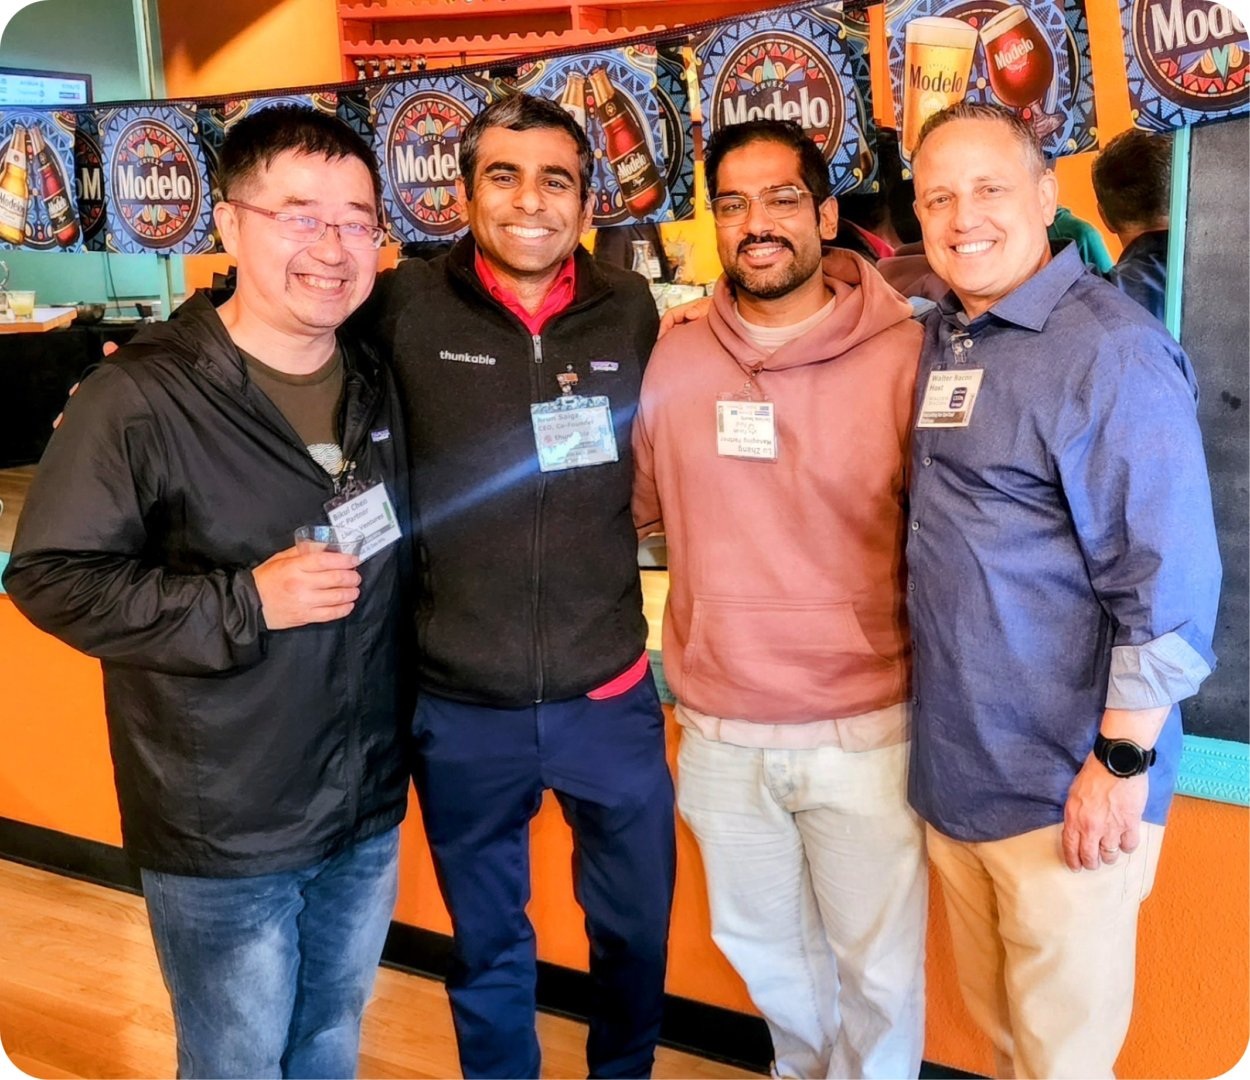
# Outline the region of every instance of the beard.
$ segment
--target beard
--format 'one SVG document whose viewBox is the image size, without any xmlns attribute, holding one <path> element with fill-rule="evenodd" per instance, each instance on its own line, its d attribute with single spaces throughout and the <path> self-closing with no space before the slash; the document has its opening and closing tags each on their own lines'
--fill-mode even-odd
<svg viewBox="0 0 1250 1080">
<path fill-rule="evenodd" d="M 801 256 L 789 241 L 780 237 L 763 237 L 748 235 L 738 245 L 738 256 L 748 246 L 755 244 L 775 244 L 788 249 L 794 257 L 790 262 L 767 268 L 757 269 L 743 265 L 737 257 L 731 263 L 724 266 L 726 275 L 736 288 L 760 300 L 775 300 L 789 294 L 809 280 L 821 267 L 822 254 L 818 245 L 812 253 Z"/>
</svg>

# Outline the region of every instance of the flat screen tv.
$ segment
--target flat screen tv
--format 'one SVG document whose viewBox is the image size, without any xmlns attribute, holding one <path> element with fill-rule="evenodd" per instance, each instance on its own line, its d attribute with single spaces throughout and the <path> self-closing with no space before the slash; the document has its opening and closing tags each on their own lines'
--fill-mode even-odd
<svg viewBox="0 0 1250 1080">
<path fill-rule="evenodd" d="M 0 67 L 0 106 L 22 106 L 52 108 L 66 108 L 90 103 L 92 99 L 91 75 Z"/>
</svg>

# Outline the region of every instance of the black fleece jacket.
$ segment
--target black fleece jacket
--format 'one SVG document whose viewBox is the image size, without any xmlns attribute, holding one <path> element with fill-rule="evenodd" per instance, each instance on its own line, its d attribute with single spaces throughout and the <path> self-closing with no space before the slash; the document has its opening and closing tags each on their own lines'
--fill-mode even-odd
<svg viewBox="0 0 1250 1080">
<path fill-rule="evenodd" d="M 405 813 L 408 782 L 401 737 L 411 713 L 398 677 L 404 621 L 400 587 L 410 555 L 401 541 L 361 565 L 361 596 L 349 618 L 280 631 L 267 631 L 251 568 L 291 545 L 296 527 L 324 520 L 323 503 L 333 495 L 333 483 L 269 399 L 248 381 L 245 365 L 210 302 L 195 296 L 169 322 L 149 328 L 84 381 L 44 454 L 21 519 L 4 583 L 17 607 L 37 626 L 103 662 L 106 711 L 126 849 L 137 865 L 164 872 L 211 877 L 249 876 L 299 869 L 397 824 Z M 346 372 L 339 435 L 359 479 L 385 478 L 404 514 L 402 425 L 393 381 L 377 358 L 344 338 Z"/>
<path fill-rule="evenodd" d="M 350 324 L 355 332 L 372 335 L 391 360 L 404 404 L 420 579 L 417 618 L 419 688 L 449 699 L 495 707 L 513 707 L 580 696 L 622 673 L 643 654 L 646 636 L 630 504 L 633 470 L 630 434 L 645 364 L 656 338 L 659 320 L 646 283 L 639 275 L 599 264 L 579 246 L 576 255 L 575 302 L 533 336 L 519 319 L 487 294 L 474 271 L 474 241 L 466 237 L 447 255 L 428 262 L 413 259 L 380 278 L 375 293 Z M 576 393 L 609 397 L 619 453 L 618 462 L 543 474 L 538 468 L 530 405 L 559 397 L 558 373 L 577 373 Z"/>
</svg>

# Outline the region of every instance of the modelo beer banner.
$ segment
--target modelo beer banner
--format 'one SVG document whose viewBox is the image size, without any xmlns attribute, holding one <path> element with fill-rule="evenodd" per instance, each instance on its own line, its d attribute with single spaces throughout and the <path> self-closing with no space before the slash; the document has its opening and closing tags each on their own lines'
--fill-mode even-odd
<svg viewBox="0 0 1250 1080">
<path fill-rule="evenodd" d="M 693 215 L 696 124 L 709 136 L 718 126 L 763 116 L 794 119 L 823 147 L 835 193 L 877 190 L 867 19 L 834 3 L 783 7 L 700 25 L 696 36 L 675 31 L 666 41 L 517 60 L 488 71 L 456 70 L 188 104 L 154 101 L 72 110 L 0 109 L 0 248 L 190 254 L 213 251 L 212 182 L 224 133 L 242 116 L 283 102 L 335 112 L 373 145 L 382 169 L 385 221 L 396 241 L 452 241 L 467 230 L 456 194 L 460 134 L 477 110 L 507 94 L 523 91 L 555 99 L 584 126 L 594 148 L 595 226 L 679 220 Z M 1059 155 L 1094 149 L 1099 141 L 1084 0 L 886 0 L 885 11 L 887 53 L 905 162 L 925 117 L 962 97 L 1005 104 L 1033 123 L 1049 153 Z M 1231 8 L 1204 0 L 1119 0 L 1130 95 L 1138 127 L 1163 130 L 1250 113 L 1250 47 L 1245 23 Z"/>
<path fill-rule="evenodd" d="M 753 119 L 779 119 L 797 121 L 821 149 L 828 163 L 834 195 L 848 191 L 861 184 L 866 176 L 861 156 L 860 109 L 848 46 L 835 25 L 817 16 L 814 8 L 774 10 L 736 19 L 712 30 L 697 46 L 705 140 L 721 127 Z"/>
<path fill-rule="evenodd" d="M 653 45 L 632 45 L 598 52 L 537 59 L 518 66 L 515 90 L 557 101 L 584 128 L 594 151 L 592 182 L 595 228 L 635 223 L 657 223 L 675 220 L 668 186 L 660 101 L 657 92 L 657 55 Z"/>
<path fill-rule="evenodd" d="M 686 62 L 682 45 L 657 45 L 657 71 L 656 94 L 661 110 L 661 130 L 663 142 L 663 155 L 666 165 L 665 177 L 674 220 L 687 220 L 694 217 L 695 182 L 694 175 L 695 152 L 694 131 L 686 73 Z"/>
<path fill-rule="evenodd" d="M 72 186 L 75 119 L 72 113 L 25 110 L 20 108 L 0 108 L 0 248 L 52 251 L 79 251 L 82 246 L 82 232 Z"/>
<path fill-rule="evenodd" d="M 1066 41 L 1069 67 L 1071 72 L 1071 89 L 1070 108 L 1073 118 L 1073 130 L 1066 149 L 1066 153 L 1080 153 L 1097 149 L 1099 139 L 1090 46 L 1090 38 L 1085 0 L 1064 0 L 1064 13 L 1067 32 Z"/>
<path fill-rule="evenodd" d="M 383 216 L 391 237 L 397 241 L 450 242 L 467 232 L 465 209 L 457 195 L 460 138 L 466 125 L 488 102 L 484 87 L 458 75 L 433 75 L 388 82 L 370 88 L 362 95 L 344 94 L 348 123 L 368 117 L 371 130 L 367 134 L 379 162 L 383 185 Z"/>
<path fill-rule="evenodd" d="M 846 12 L 840 2 L 825 5 L 813 10 L 813 16 L 831 26 L 842 44 L 850 63 L 855 89 L 855 97 L 860 139 L 861 181 L 843 194 L 872 194 L 880 190 L 876 125 L 874 119 L 868 22 L 865 8 L 855 13 Z"/>
<path fill-rule="evenodd" d="M 196 109 L 172 103 L 99 109 L 97 115 L 104 165 L 106 204 L 106 250 L 119 253 L 198 254 L 214 250 L 214 237 L 207 166 L 197 129 Z"/>
<path fill-rule="evenodd" d="M 887 10 L 886 27 L 889 62 L 900 131 L 899 146 L 904 159 L 908 163 L 924 122 L 932 114 L 962 99 L 1005 105 L 1033 124 L 1047 153 L 1059 155 L 1074 151 L 1073 78 L 1067 46 L 1068 25 L 1061 5 L 1051 0 L 1028 0 L 1019 4 L 999 0 L 911 0 Z"/>
<path fill-rule="evenodd" d="M 1245 22 L 1229 7 L 1200 0 L 1121 0 L 1120 11 L 1127 63 L 1130 99 L 1137 127 L 1159 131 L 1246 114 L 1250 109 L 1250 90 L 1247 85 L 1250 56 Z"/>
<path fill-rule="evenodd" d="M 73 115 L 76 121 L 73 150 L 75 190 L 77 211 L 83 234 L 82 245 L 85 250 L 105 251 L 105 170 L 96 112 L 89 110 L 79 110 Z"/>
</svg>

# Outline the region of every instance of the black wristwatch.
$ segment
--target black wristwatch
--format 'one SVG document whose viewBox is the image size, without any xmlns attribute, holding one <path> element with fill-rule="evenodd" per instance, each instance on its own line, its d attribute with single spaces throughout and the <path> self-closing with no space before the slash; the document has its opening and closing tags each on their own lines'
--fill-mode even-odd
<svg viewBox="0 0 1250 1080">
<path fill-rule="evenodd" d="M 1108 739 L 1099 732 L 1094 742 L 1093 753 L 1096 759 L 1113 775 L 1120 778 L 1130 778 L 1146 772 L 1156 762 L 1157 752 L 1153 748 L 1148 750 L 1128 739 Z"/>
</svg>

